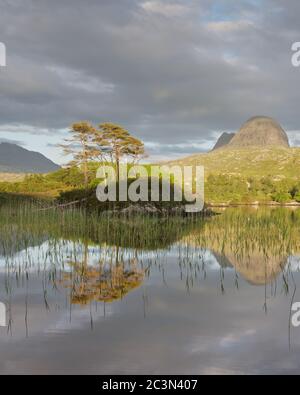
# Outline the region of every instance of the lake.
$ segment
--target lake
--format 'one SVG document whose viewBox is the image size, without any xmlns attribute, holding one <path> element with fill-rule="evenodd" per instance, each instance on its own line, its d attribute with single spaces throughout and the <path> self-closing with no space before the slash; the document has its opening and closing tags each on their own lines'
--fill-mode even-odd
<svg viewBox="0 0 300 395">
<path fill-rule="evenodd" d="M 7 327 L 0 327 L 0 374 L 267 374 L 299 373 L 300 367 L 300 330 L 290 325 L 291 303 L 300 301 L 300 291 L 297 286 L 300 282 L 300 211 L 282 208 L 266 209 L 227 209 L 210 218 L 157 218 L 127 217 L 111 218 L 74 210 L 64 211 L 40 211 L 29 205 L 0 207 L 0 300 L 7 308 Z"/>
</svg>

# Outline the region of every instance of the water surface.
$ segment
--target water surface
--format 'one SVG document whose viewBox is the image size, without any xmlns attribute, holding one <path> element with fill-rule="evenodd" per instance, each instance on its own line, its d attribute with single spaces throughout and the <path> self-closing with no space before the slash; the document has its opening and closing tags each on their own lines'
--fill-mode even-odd
<svg viewBox="0 0 300 395">
<path fill-rule="evenodd" d="M 209 219 L 100 218 L 77 212 L 44 213 L 28 208 L 17 208 L 1 209 L 0 230 L 0 300 L 7 305 L 7 328 L 0 328 L 0 374 L 22 373 L 95 374 L 203 374 L 299 373 L 300 365 L 300 329 L 290 327 L 290 306 L 293 301 L 299 301 L 300 212 L 287 209 L 229 209 Z"/>
</svg>

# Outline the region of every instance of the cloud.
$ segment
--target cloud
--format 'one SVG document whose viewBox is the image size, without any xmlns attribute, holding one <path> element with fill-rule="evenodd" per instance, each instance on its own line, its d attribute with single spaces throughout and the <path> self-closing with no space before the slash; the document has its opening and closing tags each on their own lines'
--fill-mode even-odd
<svg viewBox="0 0 300 395">
<path fill-rule="evenodd" d="M 29 125 L 16 123 L 12 123 L 10 124 L 6 124 L 0 125 L 0 135 L 4 133 L 8 133 L 12 134 L 19 133 L 31 135 L 45 135 L 53 133 L 59 134 L 63 134 L 66 130 L 51 129 L 47 128 L 43 128 L 36 126 Z"/>
<path fill-rule="evenodd" d="M 0 136 L 0 143 L 5 143 L 16 144 L 20 146 L 23 146 L 27 144 L 24 141 L 12 139 L 2 138 Z"/>
<path fill-rule="evenodd" d="M 52 0 L 51 5 L 46 1 L 16 0 L 6 2 L 1 6 L 0 25 L 0 36 L 7 48 L 7 67 L 0 70 L 0 133 L 7 138 L 6 129 L 10 133 L 28 132 L 28 140 L 32 139 L 32 132 L 59 136 L 76 120 L 89 120 L 97 124 L 106 121 L 118 122 L 146 142 L 154 142 L 163 146 L 184 144 L 194 140 L 203 146 L 211 146 L 212 138 L 224 131 L 236 131 L 247 118 L 262 113 L 276 118 L 287 131 L 299 129 L 298 103 L 300 71 L 291 66 L 291 43 L 300 39 L 299 17 L 300 3 L 295 0 L 290 0 L 287 7 L 283 0 L 241 1 L 191 0 L 161 1 L 124 0 L 120 2 L 88 0 L 88 3 L 74 0 L 72 8 L 67 0 Z M 185 149 L 192 154 L 195 148 L 191 145 Z"/>
<path fill-rule="evenodd" d="M 171 159 L 174 158 L 183 157 L 195 153 L 203 153 L 209 151 L 211 148 L 210 144 L 205 141 L 188 141 L 184 143 L 174 144 L 164 144 L 152 142 L 147 142 L 146 140 L 145 145 L 145 150 L 148 155 L 147 160 L 152 160 L 156 161 L 165 159 L 167 157 Z"/>
<path fill-rule="evenodd" d="M 185 5 L 179 3 L 151 0 L 153 1 L 147 1 L 141 4 L 141 8 L 145 11 L 149 13 L 158 14 L 162 15 L 166 17 L 177 17 L 182 16 L 188 13 L 190 9 Z"/>
<path fill-rule="evenodd" d="M 254 26 L 252 22 L 244 20 L 240 20 L 242 21 L 229 21 L 211 22 L 207 24 L 207 27 L 210 31 L 223 34 L 226 33 L 230 32 L 230 33 L 248 29 Z"/>
</svg>

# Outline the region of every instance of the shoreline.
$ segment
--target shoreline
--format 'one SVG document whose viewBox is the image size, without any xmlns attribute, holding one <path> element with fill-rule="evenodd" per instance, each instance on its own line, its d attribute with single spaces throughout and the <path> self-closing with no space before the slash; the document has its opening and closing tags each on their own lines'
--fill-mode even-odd
<svg viewBox="0 0 300 395">
<path fill-rule="evenodd" d="M 207 202 L 206 207 L 211 208 L 220 208 L 241 207 L 289 207 L 300 207 L 300 203 L 295 202 L 285 203 L 270 202 L 266 203 L 260 202 L 256 202 L 254 203 L 208 203 Z"/>
</svg>

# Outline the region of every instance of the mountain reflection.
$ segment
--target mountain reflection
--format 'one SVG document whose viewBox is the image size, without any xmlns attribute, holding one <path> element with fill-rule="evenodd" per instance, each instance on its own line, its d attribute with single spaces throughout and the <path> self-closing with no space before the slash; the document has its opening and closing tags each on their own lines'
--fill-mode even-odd
<svg viewBox="0 0 300 395">
<path fill-rule="evenodd" d="M 205 222 L 200 232 L 191 231 L 188 236 L 184 238 L 184 242 L 195 248 L 202 248 L 210 251 L 222 269 L 233 268 L 245 280 L 254 285 L 264 285 L 272 283 L 287 266 L 290 257 L 298 255 L 300 251 L 300 241 L 299 237 L 300 223 L 300 210 L 277 209 L 228 209 L 220 215 Z"/>
<path fill-rule="evenodd" d="M 230 253 L 223 255 L 213 252 L 213 254 L 220 266 L 226 268 L 231 267 L 235 269 L 243 278 L 251 284 L 256 285 L 264 285 L 272 283 L 284 269 L 288 261 L 288 257 L 281 257 L 270 256 L 267 258 L 262 254 L 258 252 L 256 254 L 252 253 L 251 256 L 242 257 L 238 257 L 232 253 Z"/>
</svg>

